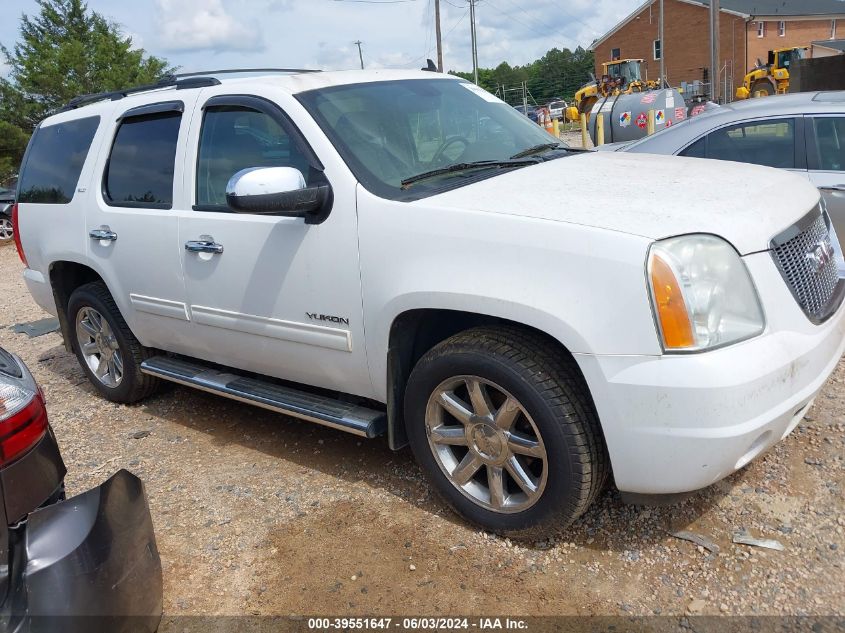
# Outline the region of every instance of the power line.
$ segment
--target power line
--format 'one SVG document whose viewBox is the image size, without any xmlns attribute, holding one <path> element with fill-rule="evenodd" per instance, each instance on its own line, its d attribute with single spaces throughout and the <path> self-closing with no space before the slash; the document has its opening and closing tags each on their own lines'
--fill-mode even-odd
<svg viewBox="0 0 845 633">
<path fill-rule="evenodd" d="M 444 43 L 449 36 L 463 21 L 469 13 L 469 8 L 467 8 L 461 16 L 443 36 L 442 40 Z M 413 65 L 427 57 L 431 50 L 430 48 L 424 55 L 406 62 L 405 61 L 393 67 L 405 67 Z"/>
<path fill-rule="evenodd" d="M 424 57 L 426 56 L 431 49 L 430 45 L 432 30 L 431 18 L 432 6 L 432 0 L 427 0 L 423 18 L 423 21 L 425 25 L 425 30 Z"/>
<path fill-rule="evenodd" d="M 582 25 L 591 31 L 593 35 L 600 36 L 601 34 L 596 31 L 593 27 L 565 9 L 560 5 L 555 5 L 555 10 L 560 12 L 567 16 L 572 20 Z M 507 0 L 507 2 L 516 8 L 532 20 L 535 18 L 525 10 L 523 6 L 520 5 L 512 0 Z M 556 30 L 554 32 L 569 39 L 576 39 L 567 35 L 560 31 Z"/>
<path fill-rule="evenodd" d="M 469 9 L 467 8 L 462 15 L 454 25 L 447 32 L 443 37 L 443 41 L 459 26 L 469 13 Z"/>
<path fill-rule="evenodd" d="M 557 34 L 550 32 L 542 33 L 529 24 L 521 20 L 516 16 L 507 12 L 496 5 L 491 3 L 488 4 L 502 15 L 511 19 L 522 25 L 541 37 L 544 38 L 556 37 Z"/>
<path fill-rule="evenodd" d="M 331 0 L 337 2 L 362 3 L 369 4 L 394 4 L 411 2 L 415 2 L 418 0 Z"/>
</svg>

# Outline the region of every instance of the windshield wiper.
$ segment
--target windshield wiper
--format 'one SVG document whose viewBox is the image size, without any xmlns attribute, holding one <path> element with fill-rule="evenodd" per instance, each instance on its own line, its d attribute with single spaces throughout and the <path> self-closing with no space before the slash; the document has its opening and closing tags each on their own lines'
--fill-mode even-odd
<svg viewBox="0 0 845 633">
<path fill-rule="evenodd" d="M 568 149 L 567 147 L 558 142 L 558 143 L 551 142 L 533 146 L 517 153 L 510 157 L 512 159 L 517 159 L 526 157 L 546 151 L 554 149 Z"/>
<path fill-rule="evenodd" d="M 498 169 L 519 167 L 537 164 L 538 160 L 517 160 L 510 159 L 506 160 L 487 160 L 458 163 L 445 167 L 421 173 L 405 179 L 401 182 L 402 189 L 407 189 L 417 182 L 442 175 L 470 170 L 490 168 Z"/>
</svg>

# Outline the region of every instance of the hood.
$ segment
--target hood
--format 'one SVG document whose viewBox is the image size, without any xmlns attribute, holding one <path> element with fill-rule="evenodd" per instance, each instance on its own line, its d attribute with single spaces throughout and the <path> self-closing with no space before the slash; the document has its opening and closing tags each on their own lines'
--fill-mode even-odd
<svg viewBox="0 0 845 633">
<path fill-rule="evenodd" d="M 807 180 L 786 171 L 753 165 L 682 157 L 606 152 L 592 152 L 563 158 L 512 171 L 428 198 L 425 202 L 440 206 L 521 216 L 579 224 L 642 236 L 656 240 L 689 233 L 711 233 L 727 239 L 742 255 L 768 249 L 772 238 L 808 213 L 819 201 L 818 191 Z"/>
</svg>

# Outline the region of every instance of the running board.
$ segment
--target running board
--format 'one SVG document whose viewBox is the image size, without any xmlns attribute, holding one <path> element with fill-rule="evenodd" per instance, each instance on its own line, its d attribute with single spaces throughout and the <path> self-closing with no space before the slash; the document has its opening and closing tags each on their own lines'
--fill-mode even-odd
<svg viewBox="0 0 845 633">
<path fill-rule="evenodd" d="M 386 417 L 385 413 L 358 405 L 347 403 L 325 396 L 313 394 L 262 380 L 229 373 L 208 367 L 199 363 L 165 356 L 157 356 L 145 360 L 141 365 L 141 372 L 163 379 L 280 413 L 285 414 L 372 439 L 386 430 Z"/>
</svg>

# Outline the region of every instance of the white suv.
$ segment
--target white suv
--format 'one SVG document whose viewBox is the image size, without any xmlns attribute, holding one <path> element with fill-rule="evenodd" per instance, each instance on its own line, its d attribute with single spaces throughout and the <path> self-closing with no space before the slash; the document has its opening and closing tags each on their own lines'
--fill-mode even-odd
<svg viewBox="0 0 845 633">
<path fill-rule="evenodd" d="M 531 537 L 575 520 L 599 493 L 611 472 L 617 488 L 633 497 L 698 490 L 737 470 L 793 431 L 844 351 L 840 249 L 814 187 L 799 178 L 760 167 L 691 159 L 585 152 L 567 148 L 500 100 L 464 80 L 426 72 L 359 71 L 172 78 L 154 87 L 78 99 L 39 126 L 26 153 L 19 183 L 15 227 L 27 285 L 38 304 L 59 317 L 66 343 L 104 398 L 130 403 L 150 395 L 164 379 L 370 437 L 386 433 L 392 449 L 410 446 L 436 489 L 462 516 L 499 533 Z M 749 200 L 747 184 L 777 178 L 781 186 L 758 189 Z"/>
</svg>

